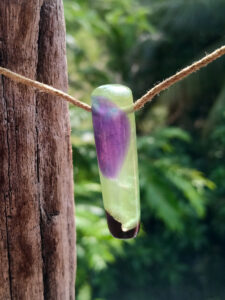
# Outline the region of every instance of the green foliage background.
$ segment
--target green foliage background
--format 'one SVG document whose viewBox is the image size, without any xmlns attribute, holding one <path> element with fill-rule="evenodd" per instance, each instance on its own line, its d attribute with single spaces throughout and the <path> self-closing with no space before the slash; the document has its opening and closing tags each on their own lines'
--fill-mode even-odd
<svg viewBox="0 0 225 300">
<path fill-rule="evenodd" d="M 91 120 L 91 114 L 71 106 L 72 141 L 74 160 L 78 264 L 76 290 L 78 300 L 144 300 L 148 299 L 157 300 L 195 299 L 218 300 L 225 299 L 225 260 L 224 256 L 225 244 L 225 59 L 222 58 L 163 93 L 150 104 L 136 114 L 137 124 L 142 216 L 141 230 L 136 240 L 122 241 L 112 238 L 108 232 L 103 209 Z M 122 0 L 64 0 L 67 34 L 67 46 L 70 92 L 90 104 L 90 93 L 96 86 L 108 83 L 121 83 L 130 87 L 133 91 L 135 99 L 156 83 L 223 44 L 225 40 L 225 0 Z"/>
</svg>

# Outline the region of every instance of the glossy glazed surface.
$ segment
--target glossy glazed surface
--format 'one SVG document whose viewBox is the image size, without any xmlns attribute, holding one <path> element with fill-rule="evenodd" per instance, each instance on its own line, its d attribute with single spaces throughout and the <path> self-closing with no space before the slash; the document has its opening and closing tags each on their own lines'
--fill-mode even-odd
<svg viewBox="0 0 225 300">
<path fill-rule="evenodd" d="M 140 210 L 139 189 L 138 170 L 136 140 L 136 133 L 134 113 L 127 113 L 122 109 L 133 103 L 132 93 L 129 88 L 121 85 L 107 85 L 96 88 L 92 95 L 92 116 L 95 139 L 103 198 L 104 207 L 107 213 L 108 225 L 111 219 L 111 225 L 114 221 L 115 226 L 109 226 L 110 231 L 115 237 L 122 238 L 129 238 L 135 236 L 138 231 L 140 219 Z M 120 224 L 121 231 L 119 235 L 117 222 Z M 113 232 L 113 227 L 115 230 L 117 233 Z M 126 232 L 130 234 L 122 234 Z"/>
</svg>

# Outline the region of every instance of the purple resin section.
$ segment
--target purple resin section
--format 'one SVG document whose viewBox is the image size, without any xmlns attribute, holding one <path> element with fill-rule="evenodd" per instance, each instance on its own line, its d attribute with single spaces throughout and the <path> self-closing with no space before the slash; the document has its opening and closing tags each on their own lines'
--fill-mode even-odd
<svg viewBox="0 0 225 300">
<path fill-rule="evenodd" d="M 124 239 L 128 239 L 136 237 L 139 231 L 140 227 L 140 223 L 138 223 L 138 225 L 132 229 L 131 229 L 128 231 L 124 232 L 122 229 L 121 223 L 117 221 L 106 211 L 105 211 L 106 213 L 107 221 L 109 229 L 111 233 L 115 238 Z"/>
<path fill-rule="evenodd" d="M 126 155 L 129 144 L 130 138 L 130 124 L 125 112 L 120 109 L 113 103 L 107 99 L 103 97 L 97 96 L 92 96 L 92 116 L 94 132 L 97 154 L 98 159 L 99 167 L 103 175 L 108 178 L 116 178 L 121 168 Z"/>
</svg>

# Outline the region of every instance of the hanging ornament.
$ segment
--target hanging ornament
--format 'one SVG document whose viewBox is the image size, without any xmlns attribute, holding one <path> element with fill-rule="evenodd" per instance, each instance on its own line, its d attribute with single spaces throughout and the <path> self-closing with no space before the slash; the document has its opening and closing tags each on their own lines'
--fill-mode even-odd
<svg viewBox="0 0 225 300">
<path fill-rule="evenodd" d="M 99 170 L 103 198 L 103 202 L 109 229 L 112 235 L 117 238 L 126 239 L 135 237 L 139 231 L 140 223 L 140 211 L 139 188 L 138 168 L 137 157 L 135 116 L 133 112 L 126 112 L 125 107 L 130 107 L 133 103 L 133 99 L 131 90 L 124 86 L 115 84 L 101 86 L 95 89 L 92 94 L 92 117 Z"/>
</svg>

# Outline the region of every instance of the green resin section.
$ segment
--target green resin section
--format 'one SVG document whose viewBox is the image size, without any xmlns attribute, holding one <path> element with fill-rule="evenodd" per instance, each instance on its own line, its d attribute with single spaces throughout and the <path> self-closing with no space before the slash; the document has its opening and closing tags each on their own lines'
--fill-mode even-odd
<svg viewBox="0 0 225 300">
<path fill-rule="evenodd" d="M 140 207 L 139 184 L 136 138 L 136 132 L 135 117 L 134 113 L 126 113 L 130 126 L 130 139 L 128 149 L 122 165 L 117 177 L 112 179 L 105 177 L 99 168 L 104 207 L 105 209 L 114 219 L 122 224 L 122 230 L 125 232 L 130 230 L 138 226 L 140 219 Z M 130 89 L 122 85 L 114 84 L 104 85 L 97 88 L 93 91 L 92 96 L 100 96 L 116 104 L 120 108 L 130 107 L 133 103 L 133 97 Z"/>
</svg>

